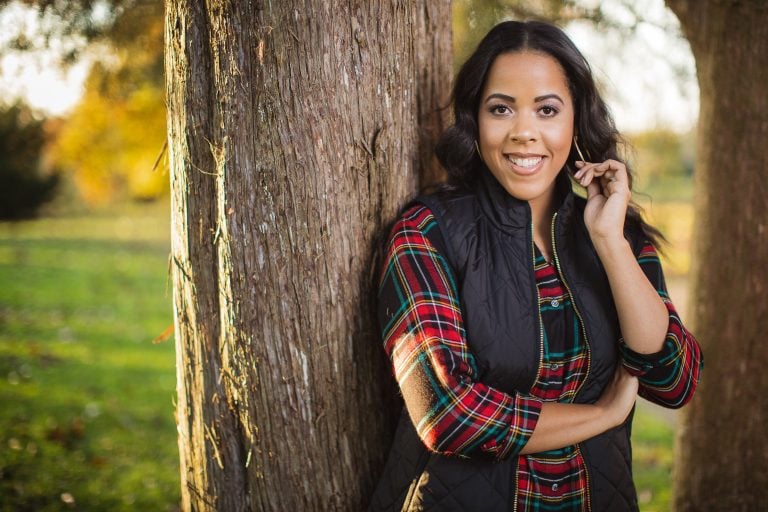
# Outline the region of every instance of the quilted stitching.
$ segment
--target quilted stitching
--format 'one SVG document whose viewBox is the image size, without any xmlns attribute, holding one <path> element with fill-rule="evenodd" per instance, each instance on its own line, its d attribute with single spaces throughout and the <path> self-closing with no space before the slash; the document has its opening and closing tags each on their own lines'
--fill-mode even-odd
<svg viewBox="0 0 768 512">
<path fill-rule="evenodd" d="M 594 512 L 607 512 L 638 511 L 631 470 L 631 451 L 627 431 L 622 426 L 590 440 L 582 445 L 585 456 L 590 462 L 589 467 L 591 482 L 592 503 Z M 600 464 L 595 464 L 595 452 L 599 452 Z"/>
<path fill-rule="evenodd" d="M 470 344 L 487 383 L 501 389 L 523 389 L 512 381 L 506 380 L 508 373 L 505 368 L 495 371 L 500 359 L 530 361 L 531 344 L 519 342 L 494 345 L 493 340 L 508 340 L 511 330 L 518 334 L 527 325 L 535 325 L 534 312 L 515 307 L 515 303 L 528 303 L 535 286 L 518 268 L 528 257 L 526 245 L 499 230 L 478 211 L 476 199 L 464 197 L 451 204 L 459 213 L 458 218 L 472 211 L 474 216 L 458 224 L 452 223 L 445 229 L 442 218 L 438 223 L 447 240 L 452 240 L 460 261 L 451 261 L 460 276 L 474 276 L 459 283 L 461 298 L 472 297 L 472 307 L 466 309 L 465 322 Z M 514 459 L 491 465 L 427 454 L 406 415 L 400 425 L 390 458 L 370 510 L 417 511 L 434 512 L 441 511 L 510 511 L 514 505 Z M 621 430 L 606 433 L 584 444 L 591 445 L 585 454 L 590 473 L 594 511 L 635 511 L 637 507 L 631 475 L 631 459 L 626 432 Z M 583 308 L 594 339 L 610 338 L 613 328 L 602 320 L 604 313 Z M 604 353 L 593 369 L 599 380 L 604 381 L 606 368 L 612 365 L 611 354 Z M 568 275 L 573 279 L 570 284 L 581 290 L 589 290 L 593 275 Z M 484 346 L 472 339 L 473 321 L 482 322 L 483 336 L 491 341 Z M 574 255 L 591 267 L 592 256 L 583 251 Z M 577 247 L 566 238 L 562 250 L 572 255 Z M 583 395 L 583 399 L 591 399 L 599 386 L 594 386 L 594 390 Z M 513 323 L 505 311 L 519 311 Z M 500 297 L 510 301 L 508 309 L 497 301 Z M 527 236 L 524 230 L 517 230 L 515 236 Z M 434 201 L 427 205 L 435 212 Z"/>
<path fill-rule="evenodd" d="M 508 510 L 510 489 L 498 490 L 498 482 L 493 482 L 491 478 L 497 471 L 487 471 L 488 465 L 483 468 L 470 461 L 438 457 L 433 459 L 435 463 L 425 470 L 426 477 L 415 494 L 414 499 L 407 510 L 411 512 L 422 511 L 438 511 L 453 512 L 481 510 L 492 512 L 497 511 L 501 512 Z M 511 471 L 507 468 L 501 472 L 511 476 Z M 500 469 L 501 464 L 489 467 Z M 473 490 L 468 494 L 467 489 Z"/>
</svg>

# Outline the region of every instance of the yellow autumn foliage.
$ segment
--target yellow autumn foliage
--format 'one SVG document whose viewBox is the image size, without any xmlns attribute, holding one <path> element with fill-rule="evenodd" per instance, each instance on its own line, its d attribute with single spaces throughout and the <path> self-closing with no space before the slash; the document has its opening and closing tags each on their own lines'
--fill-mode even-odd
<svg viewBox="0 0 768 512">
<path fill-rule="evenodd" d="M 163 10 L 161 2 L 145 2 L 120 12 L 111 31 L 107 45 L 101 48 L 102 59 L 92 66 L 80 102 L 68 116 L 58 122 L 55 136 L 47 152 L 47 161 L 70 174 L 82 198 L 89 204 L 101 204 L 124 198 L 148 200 L 167 195 L 169 190 L 166 158 L 158 160 L 166 140 L 166 113 L 163 78 Z"/>
<path fill-rule="evenodd" d="M 116 94 L 109 82 L 114 78 L 103 66 L 98 65 L 92 70 L 83 98 L 63 124 L 47 156 L 56 165 L 70 173 L 83 199 L 90 204 L 101 204 L 126 196 L 135 199 L 153 199 L 168 193 L 169 186 L 166 168 L 163 161 L 153 170 L 154 165 L 163 148 L 166 135 L 166 118 L 163 91 L 154 84 L 146 83 L 133 85 L 127 94 Z"/>
</svg>

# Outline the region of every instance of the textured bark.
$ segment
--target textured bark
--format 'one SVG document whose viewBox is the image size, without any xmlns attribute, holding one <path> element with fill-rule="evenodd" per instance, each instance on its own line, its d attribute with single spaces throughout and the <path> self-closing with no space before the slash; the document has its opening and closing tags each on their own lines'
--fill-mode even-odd
<svg viewBox="0 0 768 512">
<path fill-rule="evenodd" d="M 450 5 L 440 0 L 411 2 L 325 1 L 166 1 L 166 63 L 172 191 L 172 251 L 178 375 L 178 421 L 183 510 L 359 510 L 365 507 L 390 445 L 392 392 L 372 312 L 372 292 L 383 228 L 416 190 L 420 173 L 430 177 L 432 139 L 443 123 L 438 106 L 446 102 L 450 86 Z"/>
<path fill-rule="evenodd" d="M 684 511 L 743 511 L 762 510 L 768 502 L 768 356 L 766 337 L 768 330 L 768 155 L 768 22 L 768 6 L 763 0 L 666 0 L 680 20 L 695 56 L 701 95 L 696 172 L 696 242 L 692 297 L 695 330 L 704 349 L 705 365 L 701 387 L 681 423 L 678 446 L 679 460 L 676 467 L 676 509 Z"/>
</svg>

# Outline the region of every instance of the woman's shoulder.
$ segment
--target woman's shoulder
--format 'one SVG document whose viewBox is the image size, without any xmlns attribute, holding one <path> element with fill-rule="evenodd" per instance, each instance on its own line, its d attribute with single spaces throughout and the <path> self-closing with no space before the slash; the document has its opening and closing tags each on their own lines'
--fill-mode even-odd
<svg viewBox="0 0 768 512">
<path fill-rule="evenodd" d="M 428 231 L 432 224 L 436 222 L 435 216 L 429 205 L 422 202 L 417 199 L 411 202 L 404 208 L 399 217 L 394 223 L 393 230 L 398 231 L 402 230 L 417 231 L 424 233 Z"/>
<path fill-rule="evenodd" d="M 440 184 L 425 190 L 406 205 L 392 227 L 389 240 L 396 244 L 407 243 L 414 243 L 428 246 L 433 250 L 446 256 L 451 262 L 453 253 L 449 245 L 449 241 L 455 233 L 461 222 L 457 223 L 456 212 L 462 212 L 458 217 L 464 217 L 463 213 L 472 210 L 469 203 L 474 200 L 474 193 L 469 189 Z"/>
<path fill-rule="evenodd" d="M 413 200 L 412 204 L 417 204 L 422 205 L 428 208 L 436 218 L 440 222 L 446 215 L 457 212 L 466 212 L 471 210 L 471 205 L 476 199 L 476 193 L 472 188 L 466 187 L 460 187 L 442 183 L 430 187 L 426 189 L 418 196 Z"/>
<path fill-rule="evenodd" d="M 444 235 L 436 217 L 430 206 L 418 201 L 412 201 L 403 211 L 392 227 L 389 238 L 390 250 L 397 252 L 406 249 L 410 254 L 415 249 L 445 254 L 447 250 Z"/>
</svg>

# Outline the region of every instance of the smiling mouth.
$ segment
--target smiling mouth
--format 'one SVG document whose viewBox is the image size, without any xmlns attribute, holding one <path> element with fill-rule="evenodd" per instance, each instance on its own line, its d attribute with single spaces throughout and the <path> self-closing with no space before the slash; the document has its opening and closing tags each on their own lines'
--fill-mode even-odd
<svg viewBox="0 0 768 512">
<path fill-rule="evenodd" d="M 518 166 L 528 168 L 532 168 L 536 166 L 544 157 L 532 157 L 524 158 L 508 157 L 509 160 L 514 164 Z"/>
<path fill-rule="evenodd" d="M 543 156 L 521 157 L 517 156 L 507 155 L 506 158 L 512 164 L 513 170 L 521 174 L 530 174 L 536 171 L 545 158 Z"/>
</svg>

